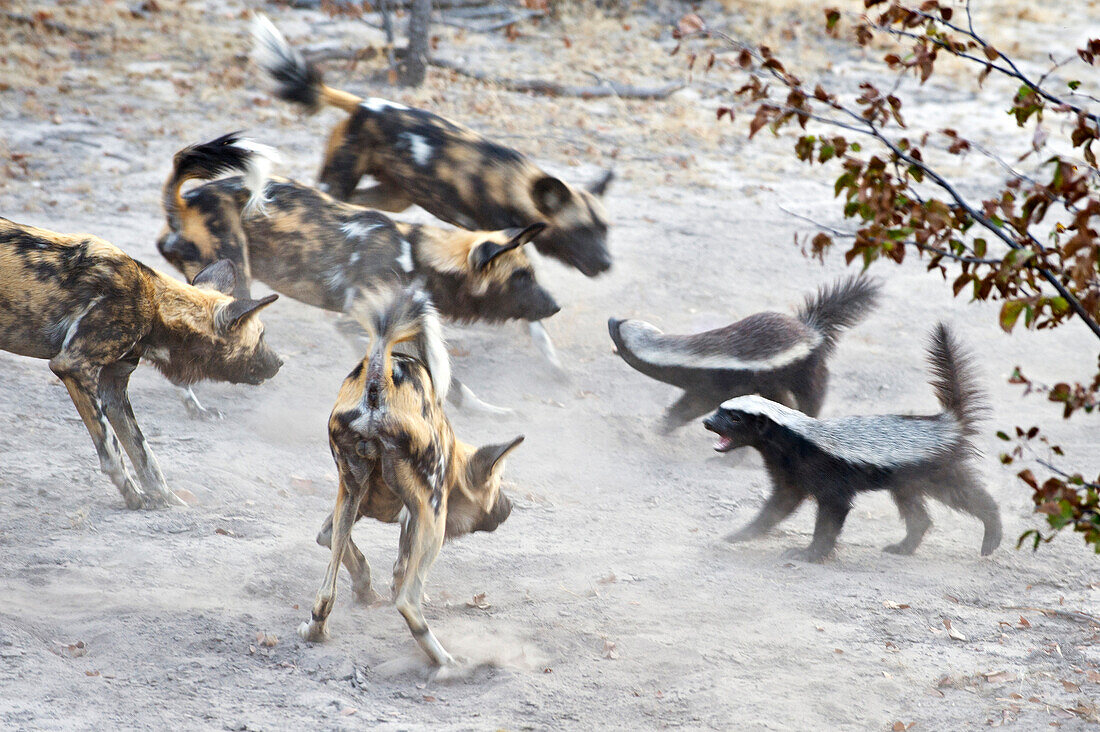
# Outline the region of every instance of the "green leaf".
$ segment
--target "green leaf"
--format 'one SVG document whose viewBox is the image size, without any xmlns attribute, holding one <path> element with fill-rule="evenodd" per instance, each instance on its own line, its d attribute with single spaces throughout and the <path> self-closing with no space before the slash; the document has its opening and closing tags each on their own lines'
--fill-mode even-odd
<svg viewBox="0 0 1100 732">
<path fill-rule="evenodd" d="M 983 238 L 975 238 L 973 248 L 976 257 L 981 258 L 985 257 L 987 249 L 987 241 Z"/>
<path fill-rule="evenodd" d="M 1067 85 L 1070 89 L 1074 91 L 1078 89 L 1081 83 L 1079 80 L 1070 80 Z"/>
<path fill-rule="evenodd" d="M 1018 301 L 1006 301 L 1003 305 L 1001 311 L 999 321 L 1002 328 L 1005 332 L 1011 333 L 1020 315 L 1024 308 L 1025 303 Z"/>
<path fill-rule="evenodd" d="M 859 152 L 861 151 L 861 147 L 859 143 L 855 142 L 853 142 L 850 147 L 850 149 L 854 152 Z"/>
</svg>

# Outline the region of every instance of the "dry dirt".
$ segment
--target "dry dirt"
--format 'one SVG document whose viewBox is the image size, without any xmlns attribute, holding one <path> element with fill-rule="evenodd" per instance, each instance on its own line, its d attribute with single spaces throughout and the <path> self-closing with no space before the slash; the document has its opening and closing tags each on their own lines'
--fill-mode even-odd
<svg viewBox="0 0 1100 732">
<path fill-rule="evenodd" d="M 439 685 L 394 608 L 354 606 L 344 577 L 327 645 L 308 645 L 296 637 L 328 558 L 312 539 L 331 506 L 336 485 L 324 425 L 338 386 L 355 361 L 329 315 L 285 299 L 265 313 L 269 340 L 287 359 L 279 377 L 260 388 L 203 385 L 199 394 L 226 415 L 220 422 L 188 419 L 176 390 L 149 368 L 138 369 L 130 392 L 172 487 L 194 495 L 190 508 L 129 513 L 103 474 L 67 394 L 43 363 L 0 353 L 0 722 L 5 729 L 555 728 L 930 729 L 1089 727 L 1097 722 L 1100 652 L 1094 625 L 1037 609 L 1100 615 L 1099 563 L 1073 535 L 1034 552 L 1013 548 L 1015 536 L 1039 523 L 1011 467 L 1000 466 L 994 429 L 1042 422 L 1083 472 L 1100 470 L 1095 414 L 1063 423 L 1050 405 L 1005 383 L 1016 364 L 1038 380 L 1088 376 L 1095 365 L 1096 344 L 1080 326 L 1008 337 L 996 327 L 994 306 L 966 303 L 916 261 L 872 268 L 886 281 L 884 305 L 840 342 L 826 415 L 936 409 L 923 364 L 923 339 L 937 318 L 950 321 L 976 352 L 995 409 L 981 443 L 983 474 L 1002 508 L 1007 540 L 991 558 L 981 559 L 978 522 L 934 506 L 936 525 L 915 557 L 880 553 L 903 529 L 885 495 L 859 498 L 835 558 L 820 566 L 781 560 L 782 549 L 808 541 L 813 510 L 805 508 L 767 539 L 731 548 L 719 539 L 756 511 L 768 487 L 756 455 L 715 456 L 701 427 L 659 437 L 654 426 L 674 392 L 631 371 L 611 352 L 606 317 L 645 317 L 670 330 L 703 329 L 764 309 L 790 310 L 806 292 L 846 270 L 838 252 L 820 266 L 790 243 L 807 225 L 780 212 L 780 206 L 831 219 L 831 171 L 792 164 L 788 138 L 744 141 L 744 121 L 714 123 L 714 77 L 657 103 L 536 98 L 498 91 L 436 71 L 418 92 L 367 87 L 371 64 L 329 66 L 330 83 L 435 109 L 512 143 L 571 180 L 584 182 L 613 161 L 620 178 L 610 193 L 615 269 L 596 281 L 542 260 L 539 273 L 565 307 L 548 325 L 569 367 L 569 382 L 555 381 L 518 326 L 450 328 L 456 370 L 481 395 L 522 411 L 512 421 L 452 413 L 459 437 L 476 443 L 528 435 L 506 471 L 517 508 L 501 529 L 446 545 L 428 583 L 428 619 L 445 645 L 468 659 L 469 678 Z M 175 149 L 241 127 L 284 151 L 281 173 L 311 181 L 333 112 L 307 119 L 272 99 L 246 63 L 248 3 L 149 1 L 50 5 L 51 19 L 103 35 L 43 33 L 10 18 L 41 4 L 0 3 L 0 216 L 56 230 L 96 232 L 154 267 L 166 267 L 153 246 L 162 221 L 157 194 Z M 617 19 L 582 15 L 522 28 L 516 40 L 440 28 L 439 53 L 497 73 L 592 83 L 584 71 L 643 85 L 684 76 L 683 56 L 668 57 L 670 8 Z M 810 30 L 820 11 L 784 1 L 770 14 L 732 2 L 705 11 L 744 36 L 770 36 L 842 86 L 875 68 L 869 59 Z M 993 78 L 981 91 L 949 74 L 921 89 L 905 86 L 916 127 L 976 124 L 987 142 L 1013 132 L 1003 110 L 1012 87 Z M 1100 17 L 1063 18 L 1062 7 L 978 0 L 992 37 L 1038 64 L 1048 43 L 1083 39 Z M 273 5 L 264 7 L 298 44 L 367 44 L 381 37 L 364 23 Z M 396 550 L 396 527 L 361 523 L 355 535 L 379 577 L 386 578 Z M 961 166 L 969 193 L 979 194 L 990 167 L 974 155 Z"/>
</svg>

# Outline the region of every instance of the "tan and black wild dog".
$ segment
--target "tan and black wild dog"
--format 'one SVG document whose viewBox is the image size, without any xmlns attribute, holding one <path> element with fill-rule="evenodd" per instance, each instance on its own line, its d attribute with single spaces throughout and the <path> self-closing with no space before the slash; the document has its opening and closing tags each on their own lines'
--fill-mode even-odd
<svg viewBox="0 0 1100 732">
<path fill-rule="evenodd" d="M 95 444 L 102 469 L 116 485 L 129 509 L 163 507 L 182 502 L 169 490 L 157 462 L 137 424 L 126 392 L 130 375 L 143 358 L 159 369 L 170 381 L 183 386 L 207 379 L 257 385 L 275 375 L 283 362 L 265 343 L 258 311 L 275 300 L 277 294 L 253 301 L 238 281 L 233 263 L 220 261 L 198 272 L 190 286 L 149 268 L 102 239 L 84 234 L 60 234 L 0 219 L 0 348 L 20 355 L 49 360 L 50 369 L 62 380 Z M 136 483 L 122 460 L 120 440 L 138 477 Z"/>
<path fill-rule="evenodd" d="M 351 528 L 361 516 L 401 525 L 398 558 L 393 571 L 394 600 L 417 642 L 437 666 L 454 666 L 455 662 L 429 629 L 421 608 L 424 582 L 444 540 L 479 531 L 493 531 L 510 515 L 511 503 L 500 487 L 504 458 L 524 440 L 521 436 L 505 444 L 475 448 L 458 441 L 444 412 L 442 395 L 450 379 L 448 359 L 436 313 L 426 293 L 410 288 L 361 301 L 355 309 L 371 336 L 370 350 L 343 383 L 329 421 L 330 447 L 338 469 L 339 482 L 330 535 L 331 559 L 314 604 L 311 619 L 300 626 L 299 635 L 312 642 L 327 638 L 326 623 L 335 601 L 338 570 L 342 562 L 352 576 L 354 592 L 360 602 L 371 603 L 381 598 L 373 589 L 369 564 L 351 539 Z M 394 351 L 403 344 L 405 354 Z"/>
<path fill-rule="evenodd" d="M 541 223 L 503 231 L 468 231 L 394 222 L 379 212 L 335 200 L 323 192 L 291 180 L 267 177 L 268 151 L 234 133 L 178 151 L 162 194 L 168 225 L 156 244 L 160 253 L 187 277 L 218 258 L 234 261 L 248 276 L 306 304 L 344 313 L 360 290 L 420 280 L 443 315 L 459 321 L 541 320 L 560 310 L 553 297 L 539 284 L 523 246 L 545 228 Z M 244 173 L 195 187 L 184 194 L 180 189 L 187 180 L 207 180 L 229 172 Z M 461 404 L 464 397 L 478 404 L 470 391 L 460 385 L 453 398 Z"/>
<path fill-rule="evenodd" d="M 611 261 L 607 246 L 608 218 L 600 200 L 612 178 L 610 172 L 587 190 L 576 188 L 546 173 L 521 153 L 431 112 L 376 98 L 365 99 L 324 85 L 319 69 L 305 61 L 265 16 L 257 14 L 254 22 L 255 54 L 259 65 L 278 83 L 276 95 L 314 111 L 330 105 L 349 113 L 330 134 L 318 185 L 336 198 L 396 213 L 415 204 L 448 223 L 467 229 L 498 230 L 546 221 L 550 227 L 533 243 L 540 253 L 554 257 L 591 277 L 610 269 Z M 356 186 L 365 174 L 375 178 L 375 187 L 357 191 Z"/>
</svg>

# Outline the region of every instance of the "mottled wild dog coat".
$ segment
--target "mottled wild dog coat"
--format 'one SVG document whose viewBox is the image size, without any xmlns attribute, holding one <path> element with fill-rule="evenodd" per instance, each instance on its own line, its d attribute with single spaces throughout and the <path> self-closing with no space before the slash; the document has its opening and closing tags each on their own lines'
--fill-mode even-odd
<svg viewBox="0 0 1100 732">
<path fill-rule="evenodd" d="M 972 358 L 965 354 L 945 325 L 939 324 L 933 332 L 929 349 L 933 388 L 944 411 L 932 416 L 887 415 L 846 417 L 818 420 L 756 395 L 740 397 L 727 401 L 703 424 L 721 437 L 714 448 L 722 453 L 746 445 L 760 452 L 773 484 L 772 493 L 757 517 L 742 529 L 726 538 L 733 543 L 762 535 L 793 512 L 808 495 L 816 499 L 818 506 L 813 538 L 808 548 L 789 551 L 787 555 L 818 562 L 832 551 L 857 492 L 888 489 L 906 526 L 905 538 L 884 548 L 886 552 L 909 555 L 915 551 L 932 522 L 923 502 L 927 495 L 953 508 L 974 515 L 984 523 L 981 555 L 988 555 L 1001 543 L 1002 531 L 998 506 L 982 485 L 972 462 L 976 452 L 971 440 L 984 407 L 984 398 L 973 376 Z"/>
<path fill-rule="evenodd" d="M 550 228 L 533 243 L 540 253 L 556 258 L 592 277 L 611 268 L 607 246 L 608 218 L 600 200 L 610 181 L 610 172 L 588 190 L 573 187 L 546 173 L 520 153 L 436 114 L 376 98 L 363 99 L 325 85 L 318 69 L 304 60 L 265 16 L 257 15 L 253 28 L 258 63 L 277 83 L 276 96 L 315 111 L 324 106 L 334 106 L 349 114 L 330 134 L 318 185 L 334 197 L 397 213 L 415 204 L 450 224 L 467 229 L 500 230 L 546 221 Z M 371 175 L 377 183 L 372 189 L 355 190 L 362 176 Z"/>
<path fill-rule="evenodd" d="M 857 276 L 837 281 L 806 297 L 805 303 L 795 317 L 773 312 L 756 313 L 726 327 L 692 335 L 667 335 L 645 321 L 609 319 L 609 331 L 620 355 L 629 366 L 650 377 L 685 390 L 683 396 L 666 410 L 664 425 L 667 432 L 697 418 L 733 397 L 755 393 L 816 417 L 826 396 L 828 380 L 827 359 L 831 356 L 841 331 L 863 319 L 876 303 L 881 285 L 871 279 Z"/>
<path fill-rule="evenodd" d="M 60 234 L 0 219 L 0 349 L 31 357 L 48 359 L 51 370 L 62 380 L 94 442 L 101 465 L 121 493 L 128 508 L 153 508 L 181 502 L 168 488 L 159 467 L 136 422 L 126 391 L 130 375 L 142 359 L 149 361 L 174 383 L 186 386 L 203 379 L 256 384 L 274 376 L 282 362 L 265 343 L 257 312 L 278 296 L 253 301 L 238 284 L 233 264 L 219 261 L 197 273 L 192 285 L 183 284 L 138 262 L 104 240 L 85 234 Z M 137 474 L 136 484 L 121 457 L 120 440 Z"/>
<path fill-rule="evenodd" d="M 444 540 L 477 531 L 493 531 L 510 513 L 511 503 L 500 487 L 504 457 L 524 440 L 522 436 L 506 444 L 474 448 L 457 440 L 441 405 L 449 377 L 449 364 L 438 321 L 426 293 L 410 289 L 359 304 L 357 310 L 371 336 L 370 352 L 344 381 L 329 421 L 330 447 L 338 469 L 339 487 L 331 525 L 331 559 L 312 610 L 311 620 L 298 629 L 306 640 L 319 641 L 326 637 L 326 623 L 334 603 L 340 562 L 349 570 L 358 600 L 368 603 L 380 598 L 372 588 L 370 566 L 351 538 L 352 527 L 360 517 L 370 517 L 386 523 L 400 522 L 399 556 L 393 570 L 395 602 L 417 642 L 437 666 L 450 666 L 455 662 L 426 625 L 421 606 L 424 582 Z M 407 354 L 393 352 L 398 345 L 406 343 Z"/>
<path fill-rule="evenodd" d="M 321 191 L 290 180 L 266 177 L 264 152 L 235 133 L 179 151 L 162 193 L 168 224 L 157 243 L 158 251 L 185 276 L 222 257 L 236 262 L 249 276 L 288 296 L 317 307 L 344 313 L 360 290 L 422 279 L 437 308 L 446 316 L 461 321 L 540 320 L 560 310 L 552 296 L 539 284 L 523 246 L 546 227 L 540 224 L 502 231 L 467 231 L 393 222 L 381 213 L 335 200 Z M 246 174 L 213 181 L 181 194 L 181 188 L 187 180 L 207 180 L 232 171 Z"/>
</svg>

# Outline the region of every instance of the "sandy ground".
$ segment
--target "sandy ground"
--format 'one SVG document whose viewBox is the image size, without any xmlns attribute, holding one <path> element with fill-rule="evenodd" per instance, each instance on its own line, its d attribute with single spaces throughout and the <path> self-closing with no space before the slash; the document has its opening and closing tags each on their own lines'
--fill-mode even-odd
<svg viewBox="0 0 1100 732">
<path fill-rule="evenodd" d="M 803 257 L 790 240 L 806 226 L 780 212 L 779 205 L 828 219 L 834 210 L 828 172 L 789 163 L 789 139 L 744 142 L 744 126 L 714 125 L 707 80 L 669 100 L 652 104 L 540 99 L 502 93 L 436 73 L 422 91 L 371 90 L 437 109 L 507 139 L 571 180 L 585 181 L 613 159 L 621 179 L 610 192 L 615 270 L 595 282 L 546 260 L 538 272 L 566 307 L 549 325 L 571 373 L 567 384 L 553 379 L 518 326 L 449 329 L 457 371 L 480 394 L 522 411 L 513 421 L 452 413 L 458 436 L 475 443 L 528 435 L 506 472 L 517 507 L 505 526 L 446 546 L 429 580 L 428 620 L 444 643 L 468 660 L 469 678 L 439 685 L 393 607 L 356 607 L 344 577 L 327 645 L 308 645 L 297 638 L 328 557 L 312 540 L 332 504 L 336 485 L 324 425 L 337 388 L 357 358 L 337 335 L 330 315 L 284 299 L 265 313 L 269 341 L 287 358 L 281 374 L 262 388 L 203 385 L 199 394 L 227 415 L 220 421 L 190 420 L 175 389 L 147 367 L 135 374 L 131 397 L 171 485 L 195 496 L 189 509 L 129 513 L 104 475 L 65 391 L 43 363 L 0 353 L 0 726 L 9 729 L 270 729 L 545 728 L 932 729 L 1090 727 L 1098 722 L 1100 655 L 1095 627 L 1037 609 L 1100 614 L 1099 564 L 1074 535 L 1061 537 L 1037 553 L 1013 549 L 1015 536 L 1038 523 L 1027 494 L 999 461 L 994 429 L 1041 422 L 1084 472 L 1100 470 L 1096 415 L 1062 423 L 1053 408 L 1005 383 L 1016 364 L 1039 381 L 1089 375 L 1097 348 L 1081 327 L 1005 337 L 991 307 L 958 300 L 918 262 L 875 267 L 887 293 L 882 307 L 840 342 L 826 414 L 935 410 L 923 362 L 923 340 L 936 319 L 948 319 L 976 352 L 995 410 L 981 441 L 983 474 L 1002 508 L 1007 540 L 991 558 L 981 559 L 978 522 L 934 505 L 935 526 L 914 558 L 880 553 L 903 529 L 886 496 L 860 497 L 834 559 L 820 566 L 781 560 L 782 549 L 808 542 L 813 511 L 807 506 L 766 540 L 731 548 L 719 538 L 752 516 L 766 493 L 767 481 L 756 455 L 715 456 L 701 427 L 659 437 L 654 426 L 674 392 L 629 370 L 610 350 L 606 317 L 645 317 L 672 331 L 712 327 L 763 309 L 791 310 L 806 292 L 845 270 L 839 252 L 822 266 Z M 129 12 L 140 3 L 67 3 L 53 9 L 55 19 L 112 29 L 106 37 L 32 36 L 29 28 L 0 19 L 0 216 L 57 230 L 95 232 L 158 268 L 159 186 L 178 147 L 244 126 L 285 152 L 283 173 L 311 181 L 332 113 L 303 120 L 247 75 L 244 5 L 156 1 L 153 12 Z M 546 22 L 514 42 L 442 28 L 440 51 L 518 76 L 539 71 L 584 84 L 584 68 L 633 83 L 659 83 L 684 73 L 656 17 Z M 923 89 L 912 114 L 942 126 L 976 118 L 989 140 L 1011 130 L 1000 112 L 1007 87 L 992 80 L 981 93 L 948 77 Z M 293 39 L 366 43 L 379 35 L 359 22 L 273 7 L 271 13 Z M 1033 42 L 1080 33 L 1041 13 L 1022 18 L 991 2 L 986 15 L 1007 17 L 1005 43 Z M 396 551 L 396 527 L 361 523 L 355 537 L 384 583 Z M 835 79 L 867 71 L 869 61 L 824 44 Z M 331 83 L 363 91 L 368 68 L 333 66 Z M 744 33 L 751 18 L 733 8 L 728 18 Z M 798 48 L 825 42 L 800 29 Z M 0 2 L 0 11 L 29 12 L 25 4 Z"/>
</svg>

